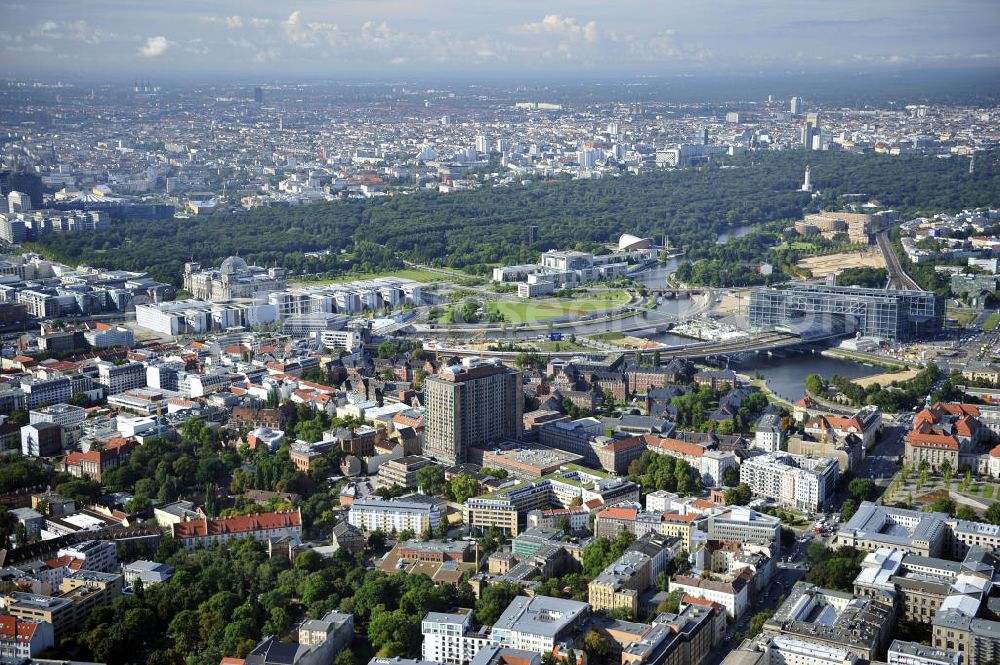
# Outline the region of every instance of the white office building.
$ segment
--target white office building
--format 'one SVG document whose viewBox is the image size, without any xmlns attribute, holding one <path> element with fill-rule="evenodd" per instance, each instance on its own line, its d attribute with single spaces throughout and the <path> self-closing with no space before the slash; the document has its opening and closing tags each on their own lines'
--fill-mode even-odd
<svg viewBox="0 0 1000 665">
<path fill-rule="evenodd" d="M 323 346 L 329 349 L 344 349 L 349 351 L 360 347 L 362 343 L 362 338 L 359 332 L 355 329 L 349 330 L 325 330 L 320 333 L 320 341 Z"/>
<path fill-rule="evenodd" d="M 481 648 L 489 644 L 488 631 L 473 632 L 473 611 L 466 609 L 461 609 L 452 613 L 429 612 L 422 621 L 421 628 L 423 637 L 422 648 L 422 657 L 424 661 L 454 665 L 465 665 L 472 661 Z"/>
<path fill-rule="evenodd" d="M 52 423 L 60 425 L 66 428 L 70 428 L 83 422 L 87 416 L 87 412 L 84 408 L 68 404 L 60 403 L 31 410 L 29 413 L 29 423 L 33 425 L 40 423 Z"/>
<path fill-rule="evenodd" d="M 131 362 L 119 365 L 109 362 L 101 361 L 96 364 L 98 371 L 97 382 L 105 386 L 109 394 L 115 394 L 137 388 L 142 388 L 146 386 L 146 367 L 141 363 Z"/>
<path fill-rule="evenodd" d="M 766 664 L 771 665 L 855 665 L 858 659 L 856 655 L 845 649 L 779 635 L 772 638 L 768 646 Z"/>
<path fill-rule="evenodd" d="M 114 542 L 103 540 L 92 540 L 81 542 L 58 550 L 57 557 L 69 556 L 82 562 L 81 569 L 89 571 L 112 573 L 118 571 L 117 550 Z"/>
<path fill-rule="evenodd" d="M 70 380 L 62 375 L 44 379 L 22 380 L 20 387 L 24 394 L 25 403 L 28 408 L 32 409 L 44 403 L 54 404 L 66 402 L 72 395 Z"/>
<path fill-rule="evenodd" d="M 544 596 L 525 597 L 517 595 L 494 625 L 491 635 L 491 642 L 501 647 L 523 650 L 542 654 L 552 651 L 555 646 L 565 643 L 574 632 L 580 629 L 588 621 L 590 607 L 588 603 Z"/>
<path fill-rule="evenodd" d="M 959 665 L 961 660 L 961 652 L 928 646 L 915 642 L 902 641 L 897 639 L 893 641 L 888 650 L 887 665 Z"/>
<path fill-rule="evenodd" d="M 278 308 L 272 304 L 252 302 L 211 303 L 192 299 L 136 306 L 136 325 L 165 335 L 198 334 L 270 323 L 278 321 Z"/>
<path fill-rule="evenodd" d="M 765 414 L 757 421 L 752 447 L 763 450 L 766 452 L 773 453 L 780 451 L 783 438 L 780 423 L 780 417 L 775 414 Z"/>
<path fill-rule="evenodd" d="M 839 465 L 836 460 L 824 457 L 812 458 L 781 453 L 769 453 L 748 459 L 740 466 L 740 481 L 746 483 L 755 496 L 771 499 L 785 507 L 806 511 L 814 511 L 823 508 L 834 492 L 839 473 Z"/>
<path fill-rule="evenodd" d="M 355 499 L 350 508 L 348 521 L 351 525 L 369 532 L 380 530 L 385 533 L 400 532 L 409 529 L 418 534 L 429 528 L 436 529 L 441 518 L 439 508 L 433 499 L 418 494 L 394 499 L 384 499 L 373 497 Z"/>
</svg>

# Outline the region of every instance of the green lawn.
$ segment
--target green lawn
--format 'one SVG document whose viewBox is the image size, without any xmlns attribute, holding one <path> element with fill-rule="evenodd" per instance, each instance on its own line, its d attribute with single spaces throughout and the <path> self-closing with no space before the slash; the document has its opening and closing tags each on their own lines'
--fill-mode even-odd
<svg viewBox="0 0 1000 665">
<path fill-rule="evenodd" d="M 975 310 L 968 308 L 948 308 L 946 311 L 946 317 L 948 318 L 957 320 L 959 326 L 966 326 L 975 316 L 976 314 Z"/>
<path fill-rule="evenodd" d="M 305 286 L 317 286 L 327 284 L 343 283 L 361 280 L 373 279 L 380 277 L 397 277 L 425 283 L 444 281 L 448 279 L 447 275 L 422 269 L 410 268 L 381 273 L 354 273 L 321 279 L 316 281 L 302 280 L 291 280 L 290 284 Z"/>
<path fill-rule="evenodd" d="M 993 312 L 982 327 L 986 330 L 993 330 L 997 328 L 1000 323 L 1000 312 Z"/>
<path fill-rule="evenodd" d="M 566 339 L 562 341 L 547 341 L 534 343 L 534 345 L 540 352 L 593 351 L 593 349 L 578 343 L 571 342 Z"/>
<path fill-rule="evenodd" d="M 490 307 L 501 313 L 508 322 L 516 323 L 539 321 L 567 316 L 590 314 L 615 309 L 629 302 L 629 295 L 623 291 L 613 291 L 605 294 L 566 299 L 540 299 L 521 302 L 501 301 L 490 303 Z"/>
</svg>

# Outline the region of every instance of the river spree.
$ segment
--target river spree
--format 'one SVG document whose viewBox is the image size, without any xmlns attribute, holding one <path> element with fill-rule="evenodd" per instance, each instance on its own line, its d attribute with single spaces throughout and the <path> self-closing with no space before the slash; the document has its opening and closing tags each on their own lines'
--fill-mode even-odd
<svg viewBox="0 0 1000 665">
<path fill-rule="evenodd" d="M 738 238 L 749 234 L 754 229 L 754 225 L 743 225 L 741 226 L 734 227 L 719 234 L 716 241 L 716 245 L 725 245 L 730 240 Z"/>
<path fill-rule="evenodd" d="M 770 389 L 784 399 L 794 402 L 804 395 L 804 380 L 810 373 L 817 373 L 829 380 L 834 374 L 850 378 L 858 378 L 877 374 L 884 370 L 849 360 L 824 356 L 817 352 L 798 354 L 782 358 L 778 358 L 761 355 L 734 367 L 738 372 L 752 376 L 757 370 L 765 378 Z"/>
</svg>

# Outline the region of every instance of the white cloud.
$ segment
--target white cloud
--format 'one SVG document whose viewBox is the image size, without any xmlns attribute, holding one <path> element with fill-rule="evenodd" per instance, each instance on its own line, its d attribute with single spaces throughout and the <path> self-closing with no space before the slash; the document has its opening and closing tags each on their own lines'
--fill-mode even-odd
<svg viewBox="0 0 1000 665">
<path fill-rule="evenodd" d="M 307 48 L 316 47 L 318 41 L 325 40 L 332 46 L 340 46 L 344 44 L 344 37 L 337 24 L 321 22 L 304 22 L 301 10 L 293 10 L 282 24 L 285 36 L 292 43 Z"/>
<path fill-rule="evenodd" d="M 209 24 L 222 25 L 230 29 L 237 30 L 247 27 L 261 27 L 269 25 L 273 23 L 272 19 L 267 18 L 236 15 L 228 16 L 199 16 L 198 20 L 203 23 Z"/>
<path fill-rule="evenodd" d="M 282 24 L 285 33 L 289 40 L 294 43 L 301 43 L 308 42 L 311 38 L 309 31 L 301 25 L 301 10 L 293 10 Z"/>
<path fill-rule="evenodd" d="M 591 21 L 581 26 L 574 17 L 551 14 L 545 16 L 539 21 L 523 24 L 518 27 L 517 31 L 528 34 L 550 34 L 573 40 L 581 39 L 588 42 L 596 42 L 599 38 L 598 28 L 595 21 Z"/>
<path fill-rule="evenodd" d="M 373 21 L 366 21 L 361 28 L 361 36 L 364 41 L 375 44 L 383 44 L 397 42 L 405 38 L 401 34 L 393 31 L 384 20 L 379 25 Z"/>
<path fill-rule="evenodd" d="M 255 64 L 263 64 L 269 62 L 277 61 L 280 57 L 280 53 L 276 50 L 271 48 L 261 50 L 254 53 L 251 59 Z"/>
<path fill-rule="evenodd" d="M 198 56 L 203 56 L 209 54 L 209 49 L 200 38 L 189 40 L 185 46 L 184 44 L 183 50 L 187 53 Z"/>
<path fill-rule="evenodd" d="M 62 21 L 46 20 L 30 31 L 29 36 L 36 39 L 70 40 L 92 45 L 98 45 L 114 41 L 122 41 L 124 37 L 101 27 L 92 26 L 86 20 Z"/>
<path fill-rule="evenodd" d="M 146 39 L 144 43 L 140 48 L 138 52 L 142 57 L 151 58 L 161 57 L 169 48 L 171 44 L 164 36 L 154 36 Z"/>
</svg>

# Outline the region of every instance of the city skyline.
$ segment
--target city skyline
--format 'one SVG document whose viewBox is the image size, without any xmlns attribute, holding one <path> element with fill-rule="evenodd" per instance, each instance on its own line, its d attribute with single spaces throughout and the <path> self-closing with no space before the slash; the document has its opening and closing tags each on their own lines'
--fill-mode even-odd
<svg viewBox="0 0 1000 665">
<path fill-rule="evenodd" d="M 855 71 L 921 67 L 996 67 L 1000 54 L 990 38 L 1000 26 L 1000 14 L 991 3 L 973 0 L 957 3 L 910 2 L 813 4 L 779 1 L 749 5 L 723 0 L 648 5 L 640 2 L 566 2 L 467 3 L 458 11 L 434 2 L 299 2 L 278 7 L 257 1 L 212 3 L 166 2 L 123 3 L 113 1 L 70 3 L 59 0 L 41 6 L 19 1 L 0 3 L 6 26 L 0 30 L 0 47 L 5 64 L 0 74 L 46 76 L 229 74 L 247 76 L 309 76 L 479 74 L 519 72 L 529 76 L 591 73 L 661 74 L 747 72 L 786 72 L 835 69 Z"/>
</svg>

